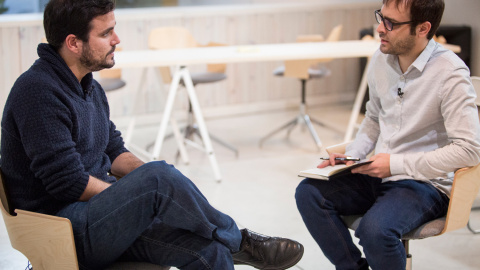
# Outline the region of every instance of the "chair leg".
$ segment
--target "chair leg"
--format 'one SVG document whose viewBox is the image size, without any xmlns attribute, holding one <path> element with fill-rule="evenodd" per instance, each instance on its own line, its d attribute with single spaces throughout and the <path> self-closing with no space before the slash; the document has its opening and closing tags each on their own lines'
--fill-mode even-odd
<svg viewBox="0 0 480 270">
<path fill-rule="evenodd" d="M 196 124 L 195 124 L 192 107 L 191 103 L 189 101 L 189 108 L 187 120 L 187 125 L 185 128 L 185 139 L 195 144 L 192 137 L 193 135 L 197 135 L 201 139 L 201 135 L 199 130 Z M 238 157 L 239 153 L 238 149 L 234 146 L 221 139 L 217 136 L 213 135 L 209 133 L 210 138 L 214 141 L 215 141 L 221 145 L 234 152 L 236 157 Z M 177 154 L 177 158 L 178 160 L 179 153 L 178 151 Z M 201 147 L 195 147 L 201 149 Z"/>
<path fill-rule="evenodd" d="M 476 229 L 472 228 L 471 224 L 470 223 L 470 219 L 467 224 L 467 226 L 468 230 L 472 232 L 474 234 L 478 234 L 480 233 L 480 229 Z M 478 210 L 480 210 L 480 207 L 473 207 L 471 211 Z"/>
<path fill-rule="evenodd" d="M 406 270 L 412 270 L 412 256 L 409 252 L 409 240 L 403 240 L 402 238 L 402 243 L 404 246 L 406 253 Z"/>
<path fill-rule="evenodd" d="M 320 139 L 313 126 L 312 122 L 321 126 L 325 126 L 324 124 L 310 117 L 306 112 L 306 80 L 302 78 L 301 82 L 302 86 L 301 87 L 301 103 L 299 107 L 299 113 L 294 119 L 290 121 L 278 128 L 269 133 L 260 140 L 259 146 L 262 147 L 264 142 L 269 138 L 284 129 L 288 128 L 287 133 L 287 138 L 289 137 L 291 132 L 298 122 L 302 122 L 306 125 L 314 141 L 317 146 L 318 150 L 321 150 L 322 144 Z"/>
<path fill-rule="evenodd" d="M 467 224 L 467 228 L 474 234 L 478 234 L 480 233 L 480 229 L 473 229 L 470 224 L 470 219 Z"/>
<path fill-rule="evenodd" d="M 292 129 L 295 125 L 296 125 L 298 121 L 298 117 L 295 117 L 294 119 L 290 121 L 278 128 L 274 130 L 262 138 L 261 138 L 259 146 L 262 147 L 263 144 L 266 140 L 282 130 L 291 126 Z"/>
<path fill-rule="evenodd" d="M 321 150 L 322 145 L 321 141 L 316 132 L 313 126 L 310 118 L 309 115 L 305 114 L 303 117 L 303 119 L 305 123 L 309 130 L 309 131 L 317 146 L 318 150 Z"/>
</svg>

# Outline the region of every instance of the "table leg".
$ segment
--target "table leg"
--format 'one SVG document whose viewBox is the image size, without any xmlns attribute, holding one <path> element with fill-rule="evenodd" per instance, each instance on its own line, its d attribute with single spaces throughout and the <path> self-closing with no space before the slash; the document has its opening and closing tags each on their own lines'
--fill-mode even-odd
<svg viewBox="0 0 480 270">
<path fill-rule="evenodd" d="M 180 67 L 176 67 L 173 78 L 171 83 L 166 102 L 160 125 L 155 142 L 151 158 L 153 160 L 157 160 L 161 151 L 169 119 L 170 119 L 175 99 L 181 77 L 182 76 L 181 72 Z"/>
<path fill-rule="evenodd" d="M 143 94 L 143 90 L 145 86 L 147 68 L 143 68 L 141 72 L 140 81 L 138 89 L 135 93 L 132 99 L 131 106 L 129 109 L 128 115 L 130 118 L 129 122 L 124 138 L 125 143 L 127 146 L 131 144 L 131 142 L 135 125 L 136 124 L 135 111 L 137 99 L 137 96 Z"/>
<path fill-rule="evenodd" d="M 210 160 L 214 174 L 215 179 L 219 182 L 221 181 L 221 176 L 217 161 L 214 153 L 211 141 L 200 107 L 192 81 L 192 80 L 187 68 L 183 67 L 181 70 L 183 81 L 187 90 L 192 107 L 193 112 L 204 144 L 206 153 Z"/>
<path fill-rule="evenodd" d="M 179 148 L 180 155 L 184 163 L 187 164 L 189 163 L 189 159 L 188 154 L 185 147 L 185 143 L 184 139 L 182 135 L 175 119 L 173 118 L 170 119 L 170 120 L 174 136 L 176 141 Z"/>
<path fill-rule="evenodd" d="M 153 160 L 157 160 L 161 151 L 162 146 L 166 131 L 168 120 L 171 119 L 171 114 L 173 107 L 180 80 L 183 79 L 183 81 L 187 90 L 192 107 L 193 112 L 204 144 L 206 153 L 210 160 L 214 174 L 215 179 L 219 182 L 221 181 L 221 176 L 219 168 L 213 149 L 212 145 L 200 107 L 192 81 L 189 73 L 187 67 L 176 67 L 171 83 L 159 129 L 155 142 L 151 159 Z M 181 152 L 187 153 L 183 148 L 183 144 L 179 147 Z M 178 128 L 173 121 L 173 129 L 178 129 Z M 187 154 L 185 157 L 188 160 Z"/>
<path fill-rule="evenodd" d="M 369 57 L 366 64 L 363 75 L 362 76 L 361 82 L 359 86 L 350 118 L 346 133 L 344 138 L 344 142 L 347 142 L 352 140 L 353 138 L 353 134 L 355 130 L 357 123 L 358 118 L 363 100 L 366 93 L 367 87 L 367 74 L 368 68 L 371 58 Z"/>
</svg>

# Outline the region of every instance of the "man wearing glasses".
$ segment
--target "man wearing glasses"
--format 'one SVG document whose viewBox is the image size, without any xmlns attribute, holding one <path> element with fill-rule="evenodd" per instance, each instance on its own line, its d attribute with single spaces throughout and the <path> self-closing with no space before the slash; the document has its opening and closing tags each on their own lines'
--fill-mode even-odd
<svg viewBox="0 0 480 270">
<path fill-rule="evenodd" d="M 379 49 L 372 58 L 368 73 L 370 96 L 365 117 L 354 141 L 347 146 L 345 154 L 332 154 L 329 160 L 322 162 L 318 167 L 350 162 L 334 160 L 338 157 L 350 156 L 363 159 L 374 149 L 373 163 L 353 169 L 354 174 L 325 181 L 306 179 L 298 186 L 296 193 L 297 205 L 307 228 L 326 256 L 338 269 L 386 269 L 393 270 L 406 268 L 406 256 L 404 248 L 399 240 L 402 235 L 423 224 L 446 214 L 452 182 L 453 171 L 461 167 L 477 165 L 480 161 L 480 126 L 475 101 L 475 92 L 471 82 L 469 68 L 452 52 L 447 50 L 432 39 L 440 23 L 444 8 L 444 0 L 383 0 L 383 7 L 375 12 L 381 44 Z M 361 252 L 353 242 L 349 232 L 341 219 L 341 215 L 364 215 L 358 228 L 355 232 L 366 258 L 362 258 Z"/>
</svg>

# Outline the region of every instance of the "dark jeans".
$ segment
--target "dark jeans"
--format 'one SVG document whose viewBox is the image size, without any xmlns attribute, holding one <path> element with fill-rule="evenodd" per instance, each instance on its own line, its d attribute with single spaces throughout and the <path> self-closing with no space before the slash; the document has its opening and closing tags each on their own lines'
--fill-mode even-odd
<svg viewBox="0 0 480 270">
<path fill-rule="evenodd" d="M 399 239 L 406 233 L 426 222 L 445 215 L 448 207 L 448 197 L 428 183 L 414 180 L 405 180 L 382 183 L 381 179 L 358 174 L 354 174 L 328 181 L 305 179 L 298 185 L 295 196 L 298 208 L 308 230 L 322 250 L 324 254 L 339 270 L 354 269 L 368 269 L 365 260 L 361 258 L 361 252 L 353 242 L 350 233 L 340 217 L 342 215 L 354 215 L 365 214 L 355 234 L 372 269 L 404 270 L 406 266 L 406 256 L 404 248 Z"/>
<path fill-rule="evenodd" d="M 213 208 L 194 184 L 171 165 L 161 162 L 150 162 L 138 168 L 87 202 L 76 202 L 58 212 L 58 216 L 66 217 L 72 222 L 78 259 L 81 269 L 101 269 L 117 260 L 146 261 L 161 265 L 174 266 L 181 269 L 233 269 L 233 261 L 231 253 L 240 250 L 241 234 L 233 219 Z"/>
</svg>

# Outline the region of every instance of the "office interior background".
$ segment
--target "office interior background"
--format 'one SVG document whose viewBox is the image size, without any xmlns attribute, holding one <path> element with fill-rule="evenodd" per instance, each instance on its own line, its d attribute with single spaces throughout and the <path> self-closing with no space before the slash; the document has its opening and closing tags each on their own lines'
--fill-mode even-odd
<svg viewBox="0 0 480 270">
<path fill-rule="evenodd" d="M 193 180 L 216 206 L 238 219 L 240 224 L 266 234 L 275 234 L 300 239 L 308 248 L 304 257 L 295 269 L 332 269 L 308 234 L 296 210 L 293 199 L 294 189 L 300 180 L 296 175 L 298 170 L 316 165 L 318 157 L 325 154 L 324 150 L 318 151 L 306 132 L 293 133 L 288 143 L 278 137 L 262 148 L 258 147 L 258 138 L 297 114 L 301 84 L 297 79 L 274 77 L 271 72 L 284 62 L 278 61 L 252 63 L 231 63 L 226 66 L 227 79 L 219 83 L 196 86 L 198 96 L 209 130 L 239 147 L 240 155 L 236 158 L 221 146 L 214 145 L 223 175 L 222 183 L 216 183 L 211 176 L 210 166 L 204 155 L 189 149 L 193 154 L 190 164 L 183 164 L 175 159 L 176 149 L 173 142 L 165 147 L 162 157 L 179 168 Z M 119 7 L 116 11 L 116 30 L 121 40 L 122 51 L 147 49 L 148 33 L 158 26 L 181 26 L 187 28 L 199 43 L 217 42 L 230 45 L 246 46 L 254 44 L 286 43 L 295 42 L 297 36 L 304 34 L 320 34 L 325 36 L 338 24 L 344 25 L 340 40 L 359 40 L 361 30 L 375 28 L 373 11 L 381 7 L 381 0 L 305 0 L 301 1 L 275 0 L 156 0 L 117 0 Z M 37 59 L 36 47 L 44 37 L 41 11 L 47 0 L 0 0 L 0 60 L 0 109 L 2 109 L 9 92 L 17 77 Z M 327 126 L 316 127 L 324 145 L 342 142 L 351 107 L 364 69 L 358 58 L 335 59 L 326 65 L 332 73 L 328 77 L 308 82 L 307 100 L 309 110 L 318 118 L 326 120 Z M 125 130 L 131 115 L 137 116 L 137 129 L 134 138 L 140 142 L 152 141 L 164 107 L 169 85 L 159 82 L 159 77 L 152 68 L 148 70 L 143 89 L 139 91 L 141 68 L 127 68 L 122 70 L 122 78 L 126 83 L 126 88 L 108 94 L 112 117 L 121 131 Z M 480 237 L 464 230 L 413 245 L 415 260 L 420 269 L 480 269 L 480 261 L 472 250 L 480 249 Z M 446 7 L 441 26 L 467 26 L 471 28 L 470 67 L 472 76 L 480 76 L 480 21 L 478 17 L 480 0 L 445 0 Z M 25 269 L 27 259 L 11 248 L 4 227 L 0 223 L 0 269 Z M 185 120 L 188 100 L 186 91 L 179 91 L 173 113 L 180 122 Z M 259 196 L 248 197 L 249 203 L 242 202 L 243 191 Z M 188 68 L 193 72 L 203 70 L 204 66 L 196 65 Z M 258 209 L 255 202 L 261 202 Z M 473 217 L 480 221 L 479 215 Z"/>
</svg>

